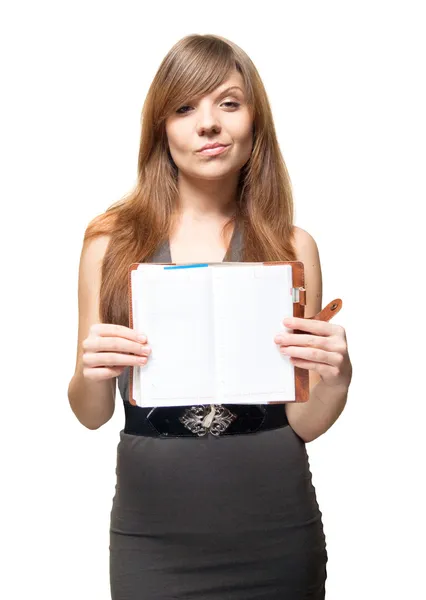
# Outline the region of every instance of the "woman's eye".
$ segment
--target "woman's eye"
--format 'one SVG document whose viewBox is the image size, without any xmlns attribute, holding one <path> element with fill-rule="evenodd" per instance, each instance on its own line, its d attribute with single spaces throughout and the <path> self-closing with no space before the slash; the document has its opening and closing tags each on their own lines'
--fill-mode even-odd
<svg viewBox="0 0 426 600">
<path fill-rule="evenodd" d="M 190 106 L 186 105 L 184 105 L 177 110 L 176 113 L 181 114 L 186 114 L 187 111 L 180 112 L 184 109 L 187 108 L 191 108 Z M 240 106 L 240 104 L 236 102 L 228 101 L 229 102 L 225 102 L 222 104 L 230 105 L 234 106 L 236 108 Z"/>
</svg>

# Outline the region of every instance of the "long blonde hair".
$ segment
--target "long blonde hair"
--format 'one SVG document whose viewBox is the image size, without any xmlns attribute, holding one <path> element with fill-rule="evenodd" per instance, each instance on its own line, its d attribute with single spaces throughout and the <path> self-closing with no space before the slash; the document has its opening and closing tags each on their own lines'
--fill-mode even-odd
<svg viewBox="0 0 426 600">
<path fill-rule="evenodd" d="M 174 45 L 163 60 L 152 82 L 143 106 L 141 118 L 141 132 L 136 183 L 132 191 L 92 220 L 85 231 L 84 242 L 99 235 L 110 235 L 111 239 L 103 259 L 99 309 L 102 322 L 129 325 L 128 302 L 128 269 L 131 263 L 148 261 L 159 245 L 170 235 L 178 197 L 177 169 L 169 152 L 165 126 L 166 118 L 190 99 L 210 93 L 225 82 L 231 72 L 237 69 L 244 81 L 247 101 L 253 112 L 253 148 L 251 156 L 240 172 L 237 194 L 237 212 L 224 229 L 230 228 L 235 220 L 242 224 L 244 239 L 242 261 L 284 261 L 297 260 L 293 244 L 293 220 L 294 212 L 290 178 L 279 147 L 268 97 L 256 68 L 245 52 L 235 44 L 220 36 L 192 34 L 183 38 Z"/>
</svg>

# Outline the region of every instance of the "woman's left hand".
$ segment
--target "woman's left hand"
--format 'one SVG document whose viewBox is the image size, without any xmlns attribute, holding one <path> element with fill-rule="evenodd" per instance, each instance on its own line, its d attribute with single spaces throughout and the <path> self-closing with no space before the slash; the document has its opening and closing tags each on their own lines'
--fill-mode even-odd
<svg viewBox="0 0 426 600">
<path fill-rule="evenodd" d="M 331 387 L 336 387 L 344 389 L 348 389 L 352 376 L 352 366 L 349 358 L 345 330 L 342 326 L 319 320 L 292 317 L 284 319 L 283 323 L 288 328 L 301 330 L 307 333 L 290 333 L 283 331 L 277 334 L 274 340 L 279 347 L 281 353 L 290 357 L 291 362 L 294 366 L 317 371 L 324 383 Z"/>
</svg>

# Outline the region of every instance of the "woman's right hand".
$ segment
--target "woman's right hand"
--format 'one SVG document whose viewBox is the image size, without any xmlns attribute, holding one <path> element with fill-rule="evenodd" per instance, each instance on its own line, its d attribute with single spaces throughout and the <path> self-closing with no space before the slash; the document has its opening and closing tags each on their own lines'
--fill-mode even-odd
<svg viewBox="0 0 426 600">
<path fill-rule="evenodd" d="M 127 366 L 144 366 L 147 362 L 151 349 L 147 342 L 147 337 L 143 334 L 139 334 L 133 329 L 120 325 L 115 324 L 95 323 L 90 328 L 88 337 L 82 341 L 82 346 L 84 351 L 82 356 L 84 377 L 97 381 L 111 379 L 122 373 Z"/>
</svg>

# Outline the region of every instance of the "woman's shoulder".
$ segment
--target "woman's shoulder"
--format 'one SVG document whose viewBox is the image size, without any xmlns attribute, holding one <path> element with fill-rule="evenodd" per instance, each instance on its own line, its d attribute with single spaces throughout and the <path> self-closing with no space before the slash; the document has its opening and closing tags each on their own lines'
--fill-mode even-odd
<svg viewBox="0 0 426 600">
<path fill-rule="evenodd" d="M 320 261 L 318 248 L 314 237 L 307 231 L 299 227 L 293 226 L 293 232 L 294 248 L 297 256 L 297 260 L 303 262 L 306 268 L 314 269 L 316 271 L 320 270 Z"/>
<path fill-rule="evenodd" d="M 311 234 L 305 230 L 297 226 L 293 226 L 293 236 L 295 247 L 296 252 L 299 260 L 303 260 L 299 256 L 307 254 L 305 252 L 312 252 L 317 250 L 317 245 L 315 240 Z"/>
<path fill-rule="evenodd" d="M 108 246 L 111 240 L 111 234 L 105 234 L 103 233 L 92 236 L 88 239 L 84 239 L 83 247 L 86 251 L 90 249 L 89 251 L 94 252 L 99 252 L 104 253 Z"/>
</svg>

